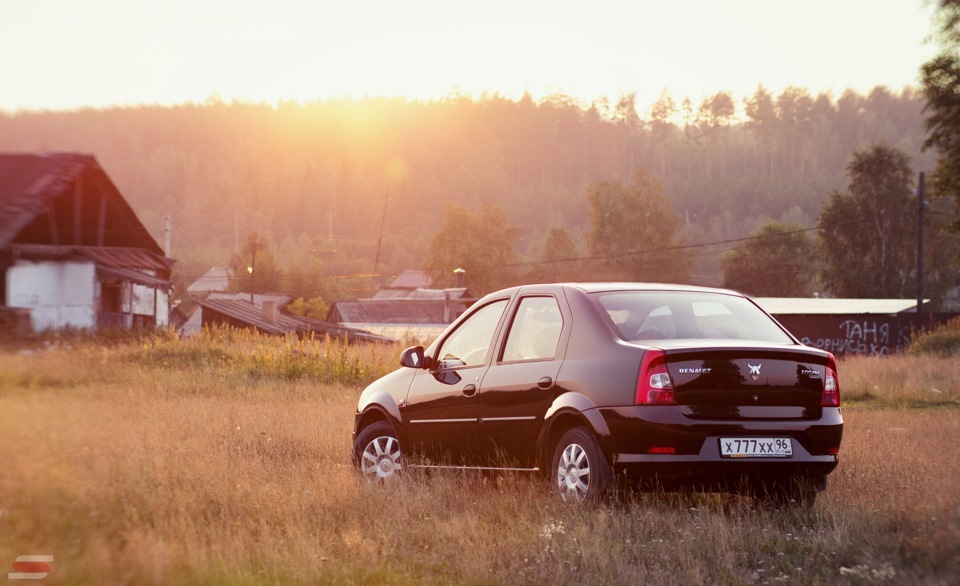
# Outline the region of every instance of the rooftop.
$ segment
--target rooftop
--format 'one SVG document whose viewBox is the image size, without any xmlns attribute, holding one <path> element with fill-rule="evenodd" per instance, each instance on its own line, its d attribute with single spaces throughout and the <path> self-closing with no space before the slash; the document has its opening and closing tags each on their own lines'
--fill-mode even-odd
<svg viewBox="0 0 960 586">
<path fill-rule="evenodd" d="M 767 312 L 774 315 L 809 314 L 817 315 L 832 314 L 842 315 L 849 314 L 881 314 L 890 315 L 910 311 L 916 311 L 916 299 L 882 299 L 818 298 L 780 298 L 758 297 L 753 300 Z"/>
</svg>

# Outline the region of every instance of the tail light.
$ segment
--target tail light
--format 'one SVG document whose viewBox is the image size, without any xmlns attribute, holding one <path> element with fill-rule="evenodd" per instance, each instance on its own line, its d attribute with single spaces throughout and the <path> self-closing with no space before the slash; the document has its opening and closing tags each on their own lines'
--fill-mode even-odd
<svg viewBox="0 0 960 586">
<path fill-rule="evenodd" d="M 821 406 L 828 407 L 840 407 L 839 390 L 839 385 L 836 367 L 836 362 L 834 357 L 831 353 L 829 356 L 823 383 L 823 389 L 821 401 Z"/>
<path fill-rule="evenodd" d="M 635 403 L 639 405 L 672 405 L 676 404 L 673 386 L 666 364 L 665 352 L 659 350 L 647 350 L 643 356 L 636 389 Z"/>
</svg>

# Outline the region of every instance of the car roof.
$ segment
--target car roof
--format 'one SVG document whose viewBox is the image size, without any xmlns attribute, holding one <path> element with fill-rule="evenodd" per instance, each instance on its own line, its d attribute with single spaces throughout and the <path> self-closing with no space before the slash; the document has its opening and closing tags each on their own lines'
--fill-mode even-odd
<svg viewBox="0 0 960 586">
<path fill-rule="evenodd" d="M 521 285 L 493 292 L 484 296 L 481 301 L 504 296 L 555 293 L 565 288 L 576 289 L 586 294 L 609 292 L 640 291 L 661 292 L 693 292 L 718 294 L 745 297 L 745 295 L 733 290 L 690 285 L 655 283 L 627 282 L 570 282 L 566 283 L 550 283 Z"/>
<path fill-rule="evenodd" d="M 654 283 L 620 282 L 587 282 L 583 283 L 565 283 L 566 286 L 578 288 L 587 293 L 592 293 L 616 291 L 663 291 L 716 293 L 739 296 L 744 296 L 740 293 L 732 290 L 689 285 Z"/>
</svg>

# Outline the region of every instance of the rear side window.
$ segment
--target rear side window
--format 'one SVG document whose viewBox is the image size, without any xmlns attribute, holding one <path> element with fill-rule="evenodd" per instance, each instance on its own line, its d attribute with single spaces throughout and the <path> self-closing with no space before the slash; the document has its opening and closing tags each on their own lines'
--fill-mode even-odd
<svg viewBox="0 0 960 586">
<path fill-rule="evenodd" d="M 748 340 L 788 344 L 794 341 L 771 319 L 747 299 L 738 296 L 707 292 L 648 291 L 618 291 L 592 294 L 594 298 L 605 313 L 621 338 L 628 341 L 642 341 L 684 339 L 725 339 Z"/>
<path fill-rule="evenodd" d="M 555 356 L 563 324 L 563 320 L 556 299 L 552 297 L 526 297 L 521 300 L 506 341 L 502 360 L 508 362 L 534 360 L 552 360 Z"/>
</svg>

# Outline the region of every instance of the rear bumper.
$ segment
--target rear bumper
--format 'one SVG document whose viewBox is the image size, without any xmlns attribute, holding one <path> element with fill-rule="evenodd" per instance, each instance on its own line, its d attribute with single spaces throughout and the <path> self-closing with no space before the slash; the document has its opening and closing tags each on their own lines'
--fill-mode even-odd
<svg viewBox="0 0 960 586">
<path fill-rule="evenodd" d="M 754 480 L 765 481 L 792 477 L 809 478 L 822 478 L 836 468 L 839 459 L 835 451 L 839 449 L 842 436 L 843 421 L 839 408 L 823 408 L 820 418 L 813 420 L 705 420 L 688 418 L 676 406 L 630 406 L 599 409 L 610 430 L 610 435 L 604 443 L 616 473 L 629 479 L 650 480 L 665 484 L 715 485 Z M 720 437 L 788 437 L 792 439 L 793 455 L 785 458 L 725 458 L 720 455 Z M 674 453 L 655 453 L 673 449 Z"/>
</svg>

